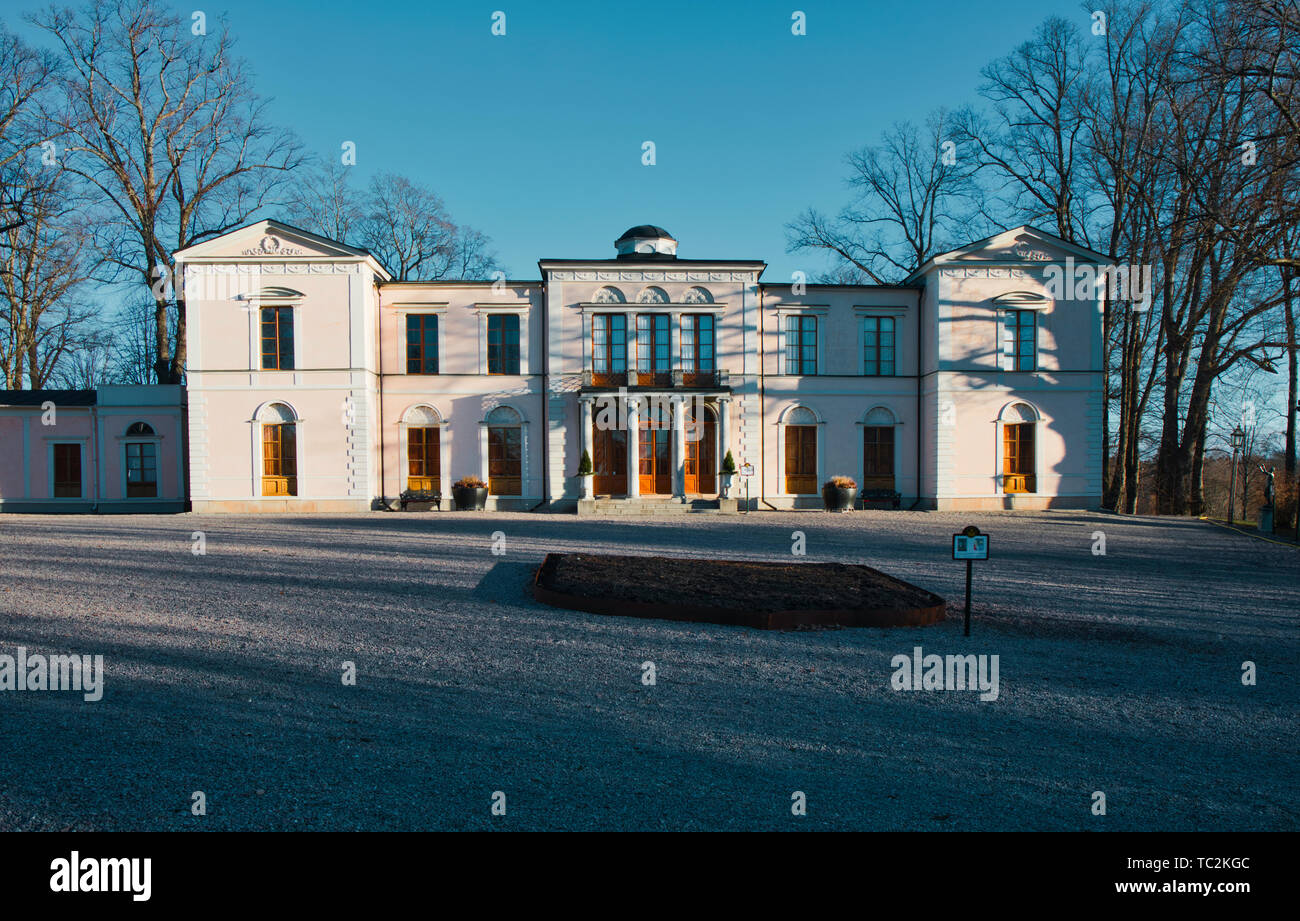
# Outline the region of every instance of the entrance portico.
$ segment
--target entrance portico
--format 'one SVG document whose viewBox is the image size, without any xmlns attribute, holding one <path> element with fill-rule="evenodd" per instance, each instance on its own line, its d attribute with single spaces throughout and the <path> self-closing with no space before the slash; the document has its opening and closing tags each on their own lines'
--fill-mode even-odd
<svg viewBox="0 0 1300 921">
<path fill-rule="evenodd" d="M 622 497 L 631 500 L 656 497 L 677 499 L 685 503 L 690 496 L 711 498 L 718 495 L 718 464 L 727 451 L 726 422 L 730 393 L 653 391 L 632 393 L 623 390 L 583 393 L 579 399 L 582 450 L 592 458 L 593 475 L 583 478 L 583 498 Z"/>
</svg>

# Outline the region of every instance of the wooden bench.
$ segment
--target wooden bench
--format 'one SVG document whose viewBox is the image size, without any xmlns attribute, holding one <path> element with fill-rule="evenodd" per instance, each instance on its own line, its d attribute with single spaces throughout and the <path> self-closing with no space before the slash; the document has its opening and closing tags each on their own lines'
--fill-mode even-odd
<svg viewBox="0 0 1300 921">
<path fill-rule="evenodd" d="M 897 510 L 901 508 L 901 494 L 895 490 L 887 489 L 870 489 L 861 491 L 860 496 L 863 509 L 868 508 L 868 503 L 887 503 L 892 509 Z"/>
<path fill-rule="evenodd" d="M 436 491 L 416 490 L 406 490 L 399 496 L 400 507 L 403 512 L 410 510 L 408 505 L 417 505 L 416 511 L 426 511 L 431 508 L 441 510 L 441 493 Z"/>
</svg>

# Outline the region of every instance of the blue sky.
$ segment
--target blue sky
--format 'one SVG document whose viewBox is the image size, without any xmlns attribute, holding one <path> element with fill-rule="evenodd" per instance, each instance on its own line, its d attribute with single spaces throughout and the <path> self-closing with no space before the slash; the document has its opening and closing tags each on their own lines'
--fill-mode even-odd
<svg viewBox="0 0 1300 921">
<path fill-rule="evenodd" d="M 1089 24 L 1077 0 L 1010 0 L 988 3 L 752 2 L 705 4 L 696 2 L 579 3 L 500 0 L 472 3 L 224 0 L 220 4 L 191 0 L 212 19 L 226 16 L 277 121 L 297 132 L 311 150 L 337 158 L 343 140 L 356 142 L 359 179 L 381 169 L 404 173 L 438 190 L 453 217 L 488 233 L 511 277 L 536 278 L 538 257 L 608 257 L 618 233 L 637 223 L 657 223 L 675 232 L 684 258 L 765 258 L 768 281 L 785 280 L 796 267 L 814 274 L 826 267 L 823 257 L 786 254 L 783 225 L 809 204 L 832 212 L 846 201 L 844 155 L 901 118 L 920 120 L 936 105 L 955 107 L 975 99 L 980 67 L 1028 38 L 1035 26 L 1053 12 Z M 36 5 L 4 0 L 8 23 Z M 807 35 L 791 35 L 791 13 L 806 12 Z M 642 166 L 642 142 L 656 143 L 657 165 Z M 495 10 L 506 13 L 506 36 L 490 34 Z"/>
</svg>

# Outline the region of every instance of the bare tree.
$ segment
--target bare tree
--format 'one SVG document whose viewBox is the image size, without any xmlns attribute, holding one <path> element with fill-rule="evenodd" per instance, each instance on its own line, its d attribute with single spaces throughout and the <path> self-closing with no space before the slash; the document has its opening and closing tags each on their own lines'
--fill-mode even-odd
<svg viewBox="0 0 1300 921">
<path fill-rule="evenodd" d="M 993 202 L 1000 205 L 998 216 L 1012 223 L 1048 224 L 1048 229 L 1064 240 L 1089 245 L 1086 217 L 1084 156 L 1088 129 L 1081 107 L 1087 83 L 1085 56 L 1076 27 L 1067 20 L 1052 16 L 1035 31 L 1033 39 L 981 70 L 985 81 L 979 92 L 989 104 L 987 109 L 965 108 L 955 118 L 956 135 L 973 150 L 986 180 L 994 192 Z"/>
<path fill-rule="evenodd" d="M 302 171 L 290 191 L 286 205 L 289 223 L 299 226 L 334 240 L 346 242 L 355 239 L 364 218 L 364 205 L 360 196 L 350 183 L 351 169 L 332 158 L 322 162 L 314 162 Z"/>
<path fill-rule="evenodd" d="M 479 279 L 488 277 L 500 268 L 487 236 L 467 225 L 457 224 L 449 215 L 441 198 L 431 189 L 397 173 L 382 173 L 374 176 L 363 192 L 350 184 L 350 170 L 326 164 L 318 165 L 297 184 L 290 206 L 293 221 L 319 234 L 368 249 L 398 280 Z"/>
<path fill-rule="evenodd" d="M 23 183 L 11 184 L 12 180 L 22 177 L 22 164 L 32 150 L 45 145 L 45 160 L 53 159 L 50 145 L 57 144 L 60 134 L 57 124 L 49 119 L 47 108 L 58 65 L 52 54 L 29 47 L 0 23 L 0 178 L 0 233 L 6 232 L 24 220 L 29 186 Z"/>
<path fill-rule="evenodd" d="M 787 251 L 822 250 L 832 255 L 837 279 L 886 283 L 902 279 L 929 258 L 970 237 L 972 222 L 976 220 L 976 189 L 970 181 L 970 169 L 961 167 L 947 112 L 938 110 L 930 115 L 922 129 L 909 122 L 897 123 L 883 134 L 879 145 L 864 147 L 846 157 L 851 173 L 848 182 L 856 197 L 832 219 L 811 208 L 787 225 Z"/>
<path fill-rule="evenodd" d="M 32 158 L 5 167 L 6 187 L 18 189 L 24 203 L 21 221 L 12 222 L 0 235 L 0 366 L 7 389 L 43 388 L 67 353 L 77 348 L 93 312 L 81 301 L 81 287 L 91 276 L 95 264 L 90 257 L 89 235 L 79 201 L 71 195 L 67 176 L 58 166 L 47 167 Z"/>
<path fill-rule="evenodd" d="M 293 136 L 266 123 L 265 104 L 253 90 L 244 63 L 233 55 L 233 40 L 224 26 L 218 34 L 196 35 L 172 11 L 151 0 L 92 0 L 78 11 L 53 8 L 31 20 L 53 38 L 65 64 L 62 85 L 70 104 L 68 166 L 98 191 L 104 214 L 99 244 L 109 260 L 152 293 L 155 305 L 156 377 L 160 383 L 181 382 L 185 363 L 186 307 L 182 291 L 163 283 L 173 252 L 240 226 L 278 191 L 300 159 L 299 146 Z M 174 309 L 174 328 L 167 315 Z"/>
</svg>

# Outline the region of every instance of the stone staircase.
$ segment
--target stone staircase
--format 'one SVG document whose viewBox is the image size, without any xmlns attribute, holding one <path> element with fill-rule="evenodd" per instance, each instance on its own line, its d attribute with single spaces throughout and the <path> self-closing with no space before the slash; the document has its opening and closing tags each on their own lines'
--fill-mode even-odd
<svg viewBox="0 0 1300 921">
<path fill-rule="evenodd" d="M 618 498 L 597 498 L 589 509 L 579 504 L 579 515 L 619 517 L 673 517 L 695 513 L 719 513 L 719 499 L 690 499 L 684 503 L 679 499 L 669 497 L 653 496 L 634 499 Z"/>
</svg>

